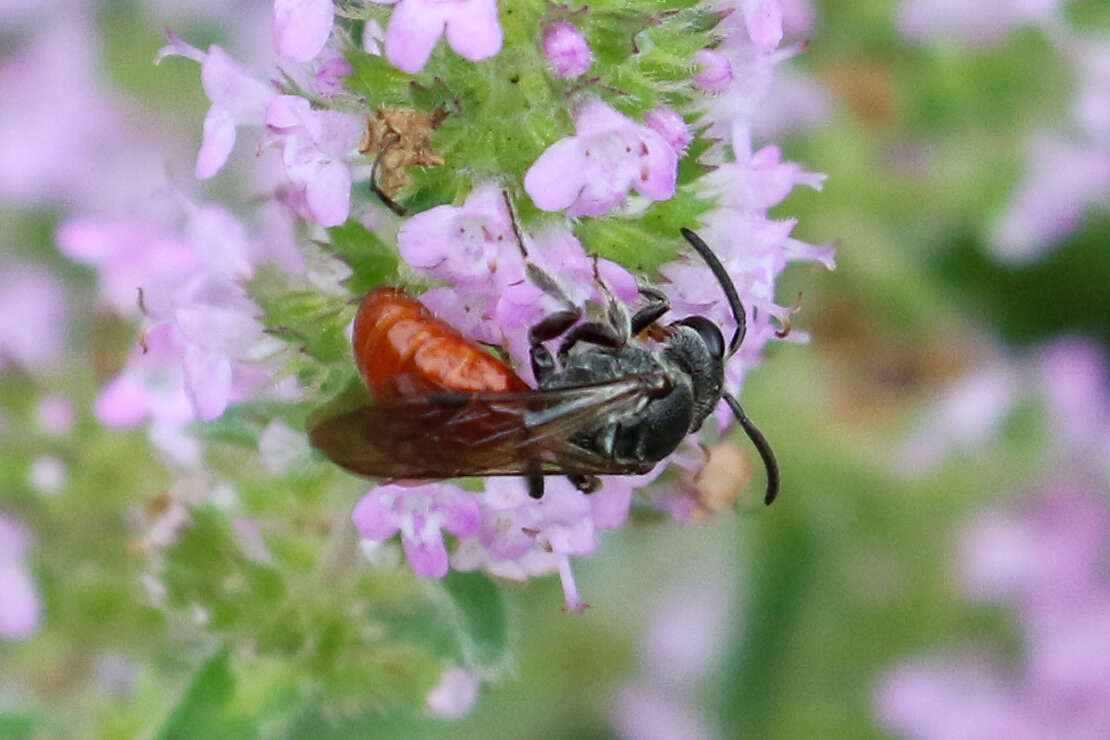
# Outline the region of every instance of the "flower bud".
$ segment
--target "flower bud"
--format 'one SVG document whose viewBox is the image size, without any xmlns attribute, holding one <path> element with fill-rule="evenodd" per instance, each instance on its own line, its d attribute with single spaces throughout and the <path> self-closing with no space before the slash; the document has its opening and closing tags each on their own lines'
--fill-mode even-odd
<svg viewBox="0 0 1110 740">
<path fill-rule="evenodd" d="M 733 79 L 733 74 L 731 62 L 723 53 L 710 49 L 702 49 L 695 54 L 694 61 L 703 68 L 691 78 L 695 84 L 704 91 L 712 93 L 721 93 L 727 90 Z"/>
<path fill-rule="evenodd" d="M 564 21 L 559 21 L 548 26 L 544 32 L 542 45 L 545 56 L 551 68 L 557 76 L 567 79 L 578 77 L 587 71 L 593 62 L 593 56 L 585 38 L 575 26 Z"/>
</svg>

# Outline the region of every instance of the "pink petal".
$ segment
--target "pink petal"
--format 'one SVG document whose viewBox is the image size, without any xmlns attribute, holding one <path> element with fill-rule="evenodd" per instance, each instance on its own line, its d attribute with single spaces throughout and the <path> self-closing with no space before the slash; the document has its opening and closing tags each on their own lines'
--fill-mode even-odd
<svg viewBox="0 0 1110 740">
<path fill-rule="evenodd" d="M 643 119 L 644 124 L 661 135 L 676 152 L 682 153 L 690 142 L 692 137 L 688 127 L 683 117 L 671 108 L 664 106 L 660 106 L 645 113 Z"/>
<path fill-rule="evenodd" d="M 761 51 L 768 52 L 774 50 L 783 39 L 783 24 L 781 0 L 746 0 L 742 5 L 745 23 L 750 37 L 755 44 Z"/>
<path fill-rule="evenodd" d="M 276 50 L 283 56 L 295 61 L 306 62 L 316 57 L 327 41 L 334 21 L 334 8 L 331 0 L 275 0 L 273 26 Z"/>
<path fill-rule="evenodd" d="M 361 498 L 352 511 L 352 520 L 361 538 L 376 540 L 383 540 L 393 536 L 398 530 L 393 513 L 386 503 L 390 495 L 382 489 L 388 488 L 384 486 L 370 491 Z"/>
<path fill-rule="evenodd" d="M 641 141 L 645 151 L 640 160 L 639 177 L 632 186 L 643 196 L 653 200 L 667 200 L 675 194 L 677 175 L 677 155 L 674 150 L 661 135 L 650 129 L 642 128 Z"/>
<path fill-rule="evenodd" d="M 427 270 L 431 269 L 449 257 L 448 252 L 453 224 L 458 212 L 458 208 L 448 205 L 441 205 L 422 212 L 415 215 L 403 223 L 398 235 L 398 248 L 401 255 L 410 265 Z"/>
<path fill-rule="evenodd" d="M 302 97 L 294 95 L 281 95 L 276 97 L 268 104 L 264 116 L 265 125 L 277 129 L 291 129 L 301 125 L 311 115 L 311 106 L 308 100 Z"/>
<path fill-rule="evenodd" d="M 414 75 L 424 67 L 444 29 L 445 19 L 440 11 L 426 9 L 424 3 L 406 1 L 398 4 L 392 13 L 386 33 L 386 58 L 397 68 Z"/>
<path fill-rule="evenodd" d="M 539 209 L 547 211 L 555 211 L 562 210 L 572 205 L 586 184 L 586 168 L 578 137 L 567 137 L 555 143 L 542 153 L 525 174 L 524 189 Z"/>
<path fill-rule="evenodd" d="M 574 114 L 574 121 L 577 134 L 581 137 L 590 137 L 603 132 L 625 129 L 636 126 L 635 122 L 620 113 L 599 99 L 591 98 L 579 107 Z"/>
<path fill-rule="evenodd" d="M 580 597 L 568 556 L 562 556 L 558 562 L 558 568 L 564 595 L 564 611 L 572 613 L 583 613 L 588 606 Z"/>
<path fill-rule="evenodd" d="M 204 120 L 202 145 L 198 153 L 194 175 L 201 180 L 211 178 L 220 171 L 227 161 L 232 150 L 236 139 L 235 121 L 231 111 L 214 104 L 210 108 Z"/>
<path fill-rule="evenodd" d="M 185 390 L 198 417 L 203 420 L 210 420 L 220 417 L 226 408 L 230 394 L 231 384 L 231 363 L 225 355 L 206 351 L 191 344 L 186 347 L 184 360 Z"/>
<path fill-rule="evenodd" d="M 442 578 L 448 573 L 448 556 L 441 536 L 437 534 L 430 539 L 424 541 L 408 538 L 402 538 L 403 548 L 411 568 L 418 575 L 430 578 Z"/>
<path fill-rule="evenodd" d="M 446 20 L 446 37 L 452 49 L 462 57 L 471 61 L 477 61 L 494 56 L 501 50 L 503 41 L 502 30 L 499 23 L 497 0 L 471 0 L 464 4 L 459 4 L 453 13 Z"/>
<path fill-rule="evenodd" d="M 210 101 L 231 111 L 237 123 L 257 125 L 262 123 L 266 107 L 275 94 L 269 86 L 256 78 L 218 46 L 212 45 L 201 68 L 202 85 Z"/>
<path fill-rule="evenodd" d="M 344 163 L 334 160 L 325 160 L 320 163 L 315 176 L 306 183 L 306 197 L 310 211 L 317 222 L 324 227 L 338 226 L 346 221 L 350 211 L 351 173 Z"/>
<path fill-rule="evenodd" d="M 626 303 L 636 300 L 639 295 L 639 289 L 635 277 L 621 265 L 606 259 L 601 259 L 598 264 L 598 270 L 602 278 L 616 297 Z"/>
<path fill-rule="evenodd" d="M 609 530 L 618 528 L 624 523 L 629 511 L 633 493 L 633 487 L 625 483 L 623 479 L 615 479 L 606 481 L 603 489 L 591 495 L 590 500 L 593 521 L 597 528 Z"/>
<path fill-rule="evenodd" d="M 155 66 L 160 64 L 163 59 L 169 56 L 179 56 L 190 59 L 199 63 L 203 63 L 206 57 L 205 53 L 196 47 L 189 44 L 179 37 L 172 30 L 167 29 L 165 33 L 166 38 L 170 43 L 166 46 L 162 47 L 156 54 L 154 61 Z"/>
<path fill-rule="evenodd" d="M 443 484 L 440 489 L 436 498 L 439 510 L 444 516 L 442 528 L 447 531 L 459 537 L 469 537 L 477 534 L 480 523 L 480 512 L 475 494 L 467 492 L 456 486 Z"/>
</svg>

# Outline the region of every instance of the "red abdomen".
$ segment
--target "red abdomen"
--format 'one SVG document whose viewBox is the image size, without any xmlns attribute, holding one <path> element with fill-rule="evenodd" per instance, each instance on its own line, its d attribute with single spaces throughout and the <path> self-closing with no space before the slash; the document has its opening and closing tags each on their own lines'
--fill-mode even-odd
<svg viewBox="0 0 1110 740">
<path fill-rule="evenodd" d="M 397 288 L 383 287 L 374 290 L 364 298 L 356 315 L 352 342 L 357 365 L 373 396 L 380 399 L 438 391 L 486 392 L 526 391 L 530 387 L 507 365 L 431 313 L 422 303 Z"/>
</svg>

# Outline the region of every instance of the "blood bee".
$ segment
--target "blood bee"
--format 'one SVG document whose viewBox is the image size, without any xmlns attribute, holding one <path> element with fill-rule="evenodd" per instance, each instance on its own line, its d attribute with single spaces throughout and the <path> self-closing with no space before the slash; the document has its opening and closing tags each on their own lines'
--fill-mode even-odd
<svg viewBox="0 0 1110 740">
<path fill-rule="evenodd" d="M 723 386 L 725 361 L 735 354 L 745 335 L 746 315 L 730 277 L 707 245 L 690 229 L 681 232 L 719 281 L 738 326 L 727 345 L 718 327 L 706 317 L 691 316 L 665 324 L 656 323 L 671 309 L 664 293 L 642 286 L 644 305 L 632 313 L 608 291 L 595 268 L 595 277 L 606 299 L 606 321 L 580 321 L 582 310 L 568 299 L 554 280 L 531 261 L 521 243 L 528 279 L 560 303 L 560 308 L 529 329 L 530 359 L 538 388 L 529 387 L 509 366 L 435 316 L 416 299 L 395 288 L 379 288 L 365 297 L 356 316 L 353 339 L 355 361 L 373 399 L 354 406 L 324 407 L 309 419 L 310 442 L 337 464 L 354 473 L 370 477 L 436 479 L 472 476 L 516 475 L 526 477 L 532 496 L 542 497 L 544 475 L 566 475 L 584 492 L 599 487 L 598 475 L 644 474 L 675 450 L 686 435 L 695 432 L 723 399 L 760 453 L 767 471 L 766 503 L 772 503 L 779 486 L 778 466 L 769 443 Z M 558 338 L 559 345 L 554 355 L 544 344 Z"/>
</svg>

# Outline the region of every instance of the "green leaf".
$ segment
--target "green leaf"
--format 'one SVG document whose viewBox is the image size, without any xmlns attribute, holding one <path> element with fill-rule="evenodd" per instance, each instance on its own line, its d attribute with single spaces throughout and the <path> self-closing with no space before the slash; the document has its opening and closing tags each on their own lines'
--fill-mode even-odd
<svg viewBox="0 0 1110 740">
<path fill-rule="evenodd" d="M 159 740 L 171 740 L 214 736 L 210 733 L 215 729 L 215 719 L 227 705 L 234 689 L 235 682 L 229 668 L 229 650 L 225 647 L 208 659 L 199 669 L 182 697 L 155 736 Z M 218 734 L 223 737 L 231 736 L 225 726 Z"/>
<path fill-rule="evenodd" d="M 356 51 L 347 56 L 353 70 L 352 74 L 343 83 L 352 91 L 365 97 L 374 108 L 407 106 L 411 103 L 410 88 L 412 77 L 393 66 L 382 56 Z"/>
<path fill-rule="evenodd" d="M 505 672 L 509 662 L 509 646 L 508 623 L 503 596 L 500 588 L 482 573 L 451 571 L 443 580 L 444 588 L 451 598 L 460 632 L 462 652 L 466 666 L 486 681 L 495 680 Z"/>
<path fill-rule="evenodd" d="M 356 295 L 361 295 L 380 285 L 395 282 L 399 263 L 399 256 L 395 248 L 388 245 L 375 234 L 356 221 L 349 221 L 342 225 L 329 229 L 331 244 L 325 246 L 338 255 L 350 266 L 354 273 L 346 282 L 347 287 Z"/>
<path fill-rule="evenodd" d="M 253 298 L 265 312 L 263 322 L 272 334 L 303 347 L 305 352 L 323 362 L 334 362 L 348 357 L 349 345 L 343 332 L 353 311 L 344 299 L 320 294 L 314 291 L 294 284 L 291 278 L 275 268 L 261 268 L 249 287 Z"/>
</svg>

